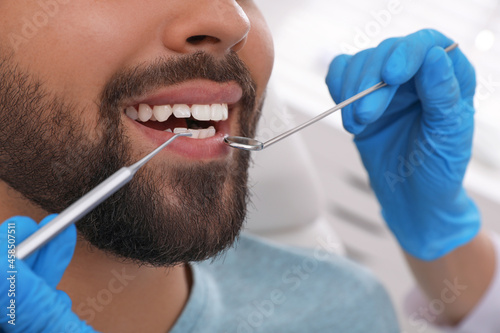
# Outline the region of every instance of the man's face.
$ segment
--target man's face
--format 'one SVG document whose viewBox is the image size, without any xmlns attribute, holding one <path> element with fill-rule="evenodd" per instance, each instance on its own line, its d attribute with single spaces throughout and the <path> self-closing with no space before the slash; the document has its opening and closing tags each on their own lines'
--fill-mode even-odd
<svg viewBox="0 0 500 333">
<path fill-rule="evenodd" d="M 222 141 L 224 135 L 253 135 L 273 59 L 272 44 L 265 23 L 252 0 L 123 0 L 119 1 L 57 0 L 25 1 L 1 1 L 0 49 L 0 179 L 15 191 L 50 213 L 61 211 L 121 167 L 139 160 L 173 135 L 169 132 L 189 127 L 198 138 L 179 138 L 147 164 L 128 185 L 77 224 L 80 234 L 96 247 L 122 258 L 149 264 L 166 266 L 193 260 L 201 260 L 214 255 L 232 243 L 240 228 L 245 214 L 248 153 L 227 148 Z"/>
</svg>

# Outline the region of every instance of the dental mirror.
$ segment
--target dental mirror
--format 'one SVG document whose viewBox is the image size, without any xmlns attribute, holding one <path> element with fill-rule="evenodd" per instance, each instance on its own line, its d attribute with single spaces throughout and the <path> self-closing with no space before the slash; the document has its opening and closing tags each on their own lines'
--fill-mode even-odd
<svg viewBox="0 0 500 333">
<path fill-rule="evenodd" d="M 237 136 L 226 136 L 223 141 L 231 147 L 249 151 L 260 151 L 276 143 L 301 130 L 311 125 L 333 113 L 368 95 L 387 85 L 386 83 L 382 81 L 371 87 L 342 102 L 312 119 L 267 141 L 263 143 L 255 139 Z M 447 53 L 458 47 L 458 43 L 454 43 L 445 49 Z"/>
</svg>

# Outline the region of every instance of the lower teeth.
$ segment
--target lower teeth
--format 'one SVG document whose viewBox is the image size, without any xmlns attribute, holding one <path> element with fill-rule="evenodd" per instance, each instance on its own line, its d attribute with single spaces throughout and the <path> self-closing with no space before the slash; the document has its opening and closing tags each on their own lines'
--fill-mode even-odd
<svg viewBox="0 0 500 333">
<path fill-rule="evenodd" d="M 208 127 L 210 128 L 204 129 L 195 129 L 179 128 L 175 128 L 173 131 L 174 134 L 189 132 L 192 134 L 191 138 L 194 139 L 202 139 L 209 138 L 215 136 L 216 132 L 215 128 L 212 126 Z M 168 132 L 172 132 L 171 128 L 166 130 Z"/>
</svg>

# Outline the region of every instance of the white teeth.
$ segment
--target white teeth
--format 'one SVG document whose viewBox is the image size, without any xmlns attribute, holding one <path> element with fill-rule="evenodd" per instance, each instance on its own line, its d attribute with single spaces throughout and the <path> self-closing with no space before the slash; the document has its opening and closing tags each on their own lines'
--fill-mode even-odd
<svg viewBox="0 0 500 333">
<path fill-rule="evenodd" d="M 201 121 L 224 121 L 228 119 L 228 104 L 217 104 L 205 105 L 195 104 L 190 107 L 186 104 L 176 104 L 172 106 L 168 105 L 158 105 L 153 108 L 147 104 L 140 104 L 138 110 L 132 106 L 126 108 L 125 111 L 126 115 L 133 120 L 137 120 L 141 122 L 154 121 L 163 122 L 167 121 L 172 114 L 177 118 L 190 118 L 191 116 L 195 119 Z"/>
<path fill-rule="evenodd" d="M 204 121 L 210 121 L 211 117 L 211 106 L 209 105 L 193 105 L 191 108 L 191 113 L 193 117 L 197 120 Z"/>
<path fill-rule="evenodd" d="M 164 131 L 166 132 L 173 133 L 172 129 L 169 128 Z"/>
<path fill-rule="evenodd" d="M 211 120 L 215 121 L 219 121 L 222 120 L 223 116 L 223 105 L 219 104 L 214 104 L 212 105 L 211 106 Z"/>
<path fill-rule="evenodd" d="M 155 106 L 153 109 L 153 113 L 156 118 L 159 122 L 163 122 L 167 120 L 172 115 L 173 111 L 171 106 L 167 105 L 163 105 L 159 106 Z"/>
<path fill-rule="evenodd" d="M 137 120 L 138 118 L 138 113 L 136 109 L 132 106 L 129 107 L 125 110 L 127 116 L 133 120 Z"/>
<path fill-rule="evenodd" d="M 183 133 L 188 131 L 187 128 L 175 128 L 173 131 L 174 135 L 175 134 Z"/>
<path fill-rule="evenodd" d="M 177 104 L 173 106 L 173 113 L 176 118 L 189 118 L 191 115 L 191 110 L 189 106 L 185 104 Z"/>
<path fill-rule="evenodd" d="M 199 136 L 200 139 L 205 138 L 207 138 L 215 136 L 216 132 L 215 128 L 212 126 L 211 126 L 207 129 L 201 130 L 202 134 L 201 132 Z"/>
<path fill-rule="evenodd" d="M 138 117 L 142 122 L 146 122 L 150 120 L 153 113 L 153 110 L 149 105 L 145 104 L 140 104 L 139 107 Z"/>
<path fill-rule="evenodd" d="M 191 138 L 194 139 L 202 139 L 209 138 L 215 136 L 216 132 L 215 128 L 212 126 L 208 127 L 210 128 L 204 129 L 188 129 L 188 131 L 192 134 Z M 175 130 L 174 128 L 174 132 L 175 134 Z"/>
<path fill-rule="evenodd" d="M 222 109 L 223 113 L 222 120 L 224 120 L 224 121 L 228 119 L 228 105 L 226 104 L 222 104 Z"/>
<path fill-rule="evenodd" d="M 199 138 L 200 130 L 196 130 L 191 129 L 187 130 L 193 135 L 189 138 L 195 139 L 198 139 Z"/>
</svg>

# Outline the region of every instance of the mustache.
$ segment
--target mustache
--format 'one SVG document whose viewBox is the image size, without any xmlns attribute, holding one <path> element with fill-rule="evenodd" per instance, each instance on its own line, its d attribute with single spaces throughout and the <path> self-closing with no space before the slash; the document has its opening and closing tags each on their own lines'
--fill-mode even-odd
<svg viewBox="0 0 500 333">
<path fill-rule="evenodd" d="M 124 70 L 116 74 L 103 89 L 101 110 L 116 110 L 124 100 L 133 98 L 164 87 L 195 79 L 205 79 L 221 83 L 232 81 L 236 81 L 243 90 L 242 103 L 246 104 L 254 102 L 256 91 L 256 84 L 252 77 L 248 68 L 235 52 L 230 52 L 222 58 L 217 58 L 202 51 L 191 54 L 159 59 L 150 64 L 142 64 L 132 68 Z"/>
</svg>

